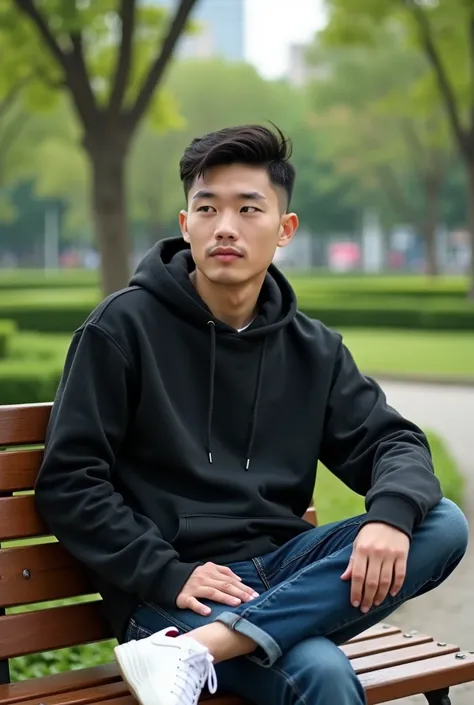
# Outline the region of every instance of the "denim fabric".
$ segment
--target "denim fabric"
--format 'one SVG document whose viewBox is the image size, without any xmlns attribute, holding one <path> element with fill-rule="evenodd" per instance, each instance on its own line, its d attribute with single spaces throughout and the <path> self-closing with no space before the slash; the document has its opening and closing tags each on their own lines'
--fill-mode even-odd
<svg viewBox="0 0 474 705">
<path fill-rule="evenodd" d="M 365 614 L 350 604 L 350 583 L 341 581 L 340 577 L 348 563 L 363 516 L 315 528 L 295 538 L 276 551 L 249 561 L 230 564 L 230 568 L 248 585 L 259 593 L 259 597 L 236 608 L 209 602 L 213 613 L 205 618 L 189 610 L 165 609 L 153 603 L 142 604 L 133 615 L 128 628 L 127 639 L 138 639 L 171 625 L 185 632 L 215 620 L 253 639 L 259 647 L 254 654 L 218 664 L 217 669 L 220 689 L 236 693 L 260 705 L 292 705 L 303 703 L 307 705 L 356 705 L 365 703 L 364 692 L 348 660 L 338 646 L 368 628 L 384 620 L 404 602 L 437 587 L 452 573 L 466 551 L 468 536 L 467 523 L 460 509 L 447 499 L 443 499 L 414 532 L 409 553 L 406 577 L 402 589 L 396 597 L 387 597 L 383 603 Z"/>
</svg>

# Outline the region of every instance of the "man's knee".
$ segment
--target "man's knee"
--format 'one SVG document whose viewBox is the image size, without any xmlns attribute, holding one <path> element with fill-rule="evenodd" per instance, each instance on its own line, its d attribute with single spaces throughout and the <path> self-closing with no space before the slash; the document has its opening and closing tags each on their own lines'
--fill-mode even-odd
<svg viewBox="0 0 474 705">
<path fill-rule="evenodd" d="M 449 499 L 443 498 L 428 514 L 424 522 L 426 530 L 430 534 L 430 538 L 437 554 L 442 556 L 447 562 L 458 563 L 464 555 L 467 549 L 469 533 L 468 524 L 465 515 L 457 505 Z"/>
</svg>

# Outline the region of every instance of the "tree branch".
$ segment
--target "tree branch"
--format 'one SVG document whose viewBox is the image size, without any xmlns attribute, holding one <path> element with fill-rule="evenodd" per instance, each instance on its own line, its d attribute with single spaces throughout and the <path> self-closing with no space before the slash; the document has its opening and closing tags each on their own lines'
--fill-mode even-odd
<svg viewBox="0 0 474 705">
<path fill-rule="evenodd" d="M 181 33 L 197 0 L 180 0 L 180 4 L 171 24 L 167 35 L 163 43 L 161 51 L 152 65 L 146 78 L 142 85 L 135 102 L 129 113 L 129 117 L 133 126 L 137 124 L 147 109 L 152 98 L 154 92 L 162 77 L 174 50 Z"/>
<path fill-rule="evenodd" d="M 76 108 L 86 129 L 97 121 L 99 111 L 91 85 L 85 61 L 83 48 L 82 33 L 79 31 L 70 33 L 70 38 L 72 46 L 72 52 L 69 58 L 68 83 L 74 102 Z"/>
<path fill-rule="evenodd" d="M 16 7 L 27 16 L 36 28 L 53 57 L 62 68 L 67 72 L 67 65 L 66 56 L 61 49 L 47 23 L 41 13 L 36 6 L 34 0 L 14 0 Z"/>
<path fill-rule="evenodd" d="M 120 111 L 126 91 L 128 78 L 131 66 L 133 37 L 134 36 L 136 9 L 136 0 L 121 0 L 121 5 L 119 14 L 121 26 L 121 41 L 115 76 L 114 75 L 113 87 L 108 109 L 109 114 L 113 114 Z"/>
<path fill-rule="evenodd" d="M 465 151 L 467 144 L 467 135 L 462 125 L 454 92 L 446 72 L 439 53 L 434 42 L 430 24 L 426 13 L 416 0 L 403 0 L 405 6 L 411 9 L 412 13 L 417 25 L 421 44 L 428 58 L 436 77 L 438 85 L 452 129 L 461 150 Z"/>
</svg>

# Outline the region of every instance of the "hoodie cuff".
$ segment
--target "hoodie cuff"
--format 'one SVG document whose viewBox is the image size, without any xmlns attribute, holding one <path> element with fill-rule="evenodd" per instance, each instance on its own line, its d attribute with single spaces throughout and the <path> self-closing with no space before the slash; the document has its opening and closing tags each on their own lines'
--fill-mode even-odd
<svg viewBox="0 0 474 705">
<path fill-rule="evenodd" d="M 405 533 L 411 539 L 412 533 L 419 516 L 416 508 L 410 501 L 398 496 L 388 495 L 380 495 L 373 499 L 367 512 L 366 516 L 360 527 L 369 523 L 380 522 L 394 527 Z"/>
<path fill-rule="evenodd" d="M 176 607 L 176 600 L 183 587 L 192 573 L 203 562 L 189 563 L 184 563 L 176 560 L 169 564 L 166 568 L 161 570 L 158 576 L 152 584 L 146 599 L 148 599 L 157 604 L 163 607 Z"/>
</svg>

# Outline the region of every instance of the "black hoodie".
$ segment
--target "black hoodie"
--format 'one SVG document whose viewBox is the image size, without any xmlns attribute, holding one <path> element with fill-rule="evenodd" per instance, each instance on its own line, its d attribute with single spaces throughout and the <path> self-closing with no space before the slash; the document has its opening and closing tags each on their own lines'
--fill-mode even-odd
<svg viewBox="0 0 474 705">
<path fill-rule="evenodd" d="M 91 569 L 115 635 L 122 641 L 128 617 L 139 602 L 149 600 L 165 607 L 174 605 L 177 595 L 195 567 L 208 560 L 221 564 L 248 559 L 270 551 L 312 527 L 300 518 L 312 500 L 318 458 L 351 489 L 366 496 L 367 521 L 383 521 L 409 534 L 441 497 L 426 438 L 420 430 L 389 407 L 378 385 L 360 373 L 339 335 L 297 311 L 295 296 L 286 279 L 273 265 L 269 268 L 258 303 L 258 314 L 250 326 L 241 333 L 214 318 L 191 284 L 188 274 L 194 267 L 189 248 L 180 238 L 158 242 L 141 262 L 128 288 L 110 296 L 98 306 L 73 337 L 49 424 L 45 455 L 36 486 L 37 506 L 51 529 L 68 550 Z"/>
</svg>

